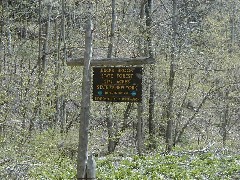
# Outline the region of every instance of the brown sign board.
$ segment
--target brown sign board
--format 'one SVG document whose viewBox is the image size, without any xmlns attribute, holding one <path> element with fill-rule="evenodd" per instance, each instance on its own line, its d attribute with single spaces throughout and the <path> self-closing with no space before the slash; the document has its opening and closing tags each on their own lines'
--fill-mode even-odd
<svg viewBox="0 0 240 180">
<path fill-rule="evenodd" d="M 93 67 L 93 101 L 98 101 L 119 102 L 141 102 L 142 100 L 142 67 Z"/>
</svg>

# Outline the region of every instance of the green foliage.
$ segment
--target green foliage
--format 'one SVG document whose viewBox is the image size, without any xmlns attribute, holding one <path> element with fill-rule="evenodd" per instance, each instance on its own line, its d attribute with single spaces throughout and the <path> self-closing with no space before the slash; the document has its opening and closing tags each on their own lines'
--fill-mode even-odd
<svg viewBox="0 0 240 180">
<path fill-rule="evenodd" d="M 207 179 L 211 180 L 220 179 L 233 179 L 239 176 L 240 170 L 240 155 L 226 155 L 221 153 L 198 151 L 193 150 L 187 151 L 180 148 L 168 155 L 164 154 L 156 154 L 140 156 L 134 155 L 126 157 L 119 156 L 115 154 L 104 157 L 96 158 L 97 164 L 97 178 L 100 180 L 146 180 L 151 179 L 155 180 L 168 179 L 174 179 L 178 180 L 185 179 Z M 7 139 L 2 137 L 0 140 L 1 145 L 0 150 L 0 160 L 9 159 L 10 161 L 4 164 L 0 169 L 0 175 L 1 179 L 13 177 L 23 177 L 18 174 L 14 176 L 9 176 L 8 167 L 12 167 L 14 162 L 21 164 L 28 162 L 29 166 L 26 173 L 28 179 L 49 179 L 47 180 L 73 179 L 76 175 L 76 161 L 70 158 L 59 144 L 62 140 L 63 137 L 54 130 L 50 130 L 39 134 L 35 134 L 34 138 L 29 139 L 26 132 L 16 136 L 15 141 L 11 143 L 6 143 Z M 69 142 L 66 137 L 73 137 L 65 134 L 64 139 Z"/>
<path fill-rule="evenodd" d="M 55 130 L 51 130 L 38 134 L 34 134 L 34 138 L 30 138 L 27 132 L 18 134 L 16 133 L 11 135 L 14 137 L 9 143 L 10 137 L 4 137 L 0 135 L 0 179 L 14 179 L 18 178 L 23 179 L 60 179 L 73 179 L 76 174 L 76 168 L 72 160 L 67 156 L 64 153 L 59 147 L 59 143 L 62 137 Z"/>
<path fill-rule="evenodd" d="M 37 166 L 30 171 L 30 177 L 34 179 L 59 179 L 57 180 L 64 179 L 73 179 L 76 174 L 76 168 L 72 162 L 72 160 L 68 157 L 62 154 L 61 149 L 58 148 L 58 143 L 61 138 L 59 134 L 57 137 L 54 131 L 50 131 L 43 134 L 37 136 L 31 143 L 35 150 L 33 152 L 33 157 L 35 157 L 38 162 L 39 162 Z"/>
<path fill-rule="evenodd" d="M 137 156 L 119 159 L 112 157 L 105 158 L 98 161 L 98 179 L 107 179 L 111 180 L 116 179 L 131 179 L 135 180 L 146 179 L 198 179 L 232 179 L 235 175 L 239 175 L 239 169 L 240 167 L 239 162 L 239 156 L 235 157 L 234 156 L 224 157 L 215 155 L 212 153 L 206 153 L 193 155 L 189 154 L 183 155 L 179 151 L 179 154 L 173 155 L 165 155 L 143 156 L 141 157 Z"/>
<path fill-rule="evenodd" d="M 66 158 L 62 158 L 57 156 L 52 156 L 50 157 L 45 159 L 44 164 L 44 165 L 42 164 L 41 166 L 37 167 L 30 172 L 30 177 L 34 179 L 53 179 L 51 180 L 59 179 L 57 180 L 64 179 L 74 179 L 74 178 L 76 175 L 76 168 L 75 168 L 70 160 Z"/>
</svg>

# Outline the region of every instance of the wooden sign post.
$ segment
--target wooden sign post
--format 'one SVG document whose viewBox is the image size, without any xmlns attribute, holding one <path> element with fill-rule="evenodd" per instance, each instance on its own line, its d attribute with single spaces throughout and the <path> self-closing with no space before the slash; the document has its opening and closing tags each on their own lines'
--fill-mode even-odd
<svg viewBox="0 0 240 180">
<path fill-rule="evenodd" d="M 77 179 L 84 179 L 87 171 L 86 167 L 87 163 L 88 156 L 87 151 L 88 153 L 88 128 L 89 124 L 90 108 L 90 93 L 89 93 L 91 89 L 91 69 L 90 65 L 92 57 L 92 47 L 93 33 L 92 35 L 93 27 L 92 22 L 90 18 L 87 20 L 86 27 L 85 40 L 85 44 L 84 65 L 83 73 L 82 92 L 81 111 L 80 118 L 79 139 L 78 151 L 77 168 Z M 88 177 L 91 178 L 96 178 L 94 177 Z"/>
<path fill-rule="evenodd" d="M 88 161 L 88 134 L 90 111 L 90 102 L 91 80 L 91 66 L 97 66 L 102 68 L 95 69 L 97 73 L 105 69 L 109 69 L 118 72 L 118 74 L 111 73 L 116 79 L 110 83 L 113 91 L 106 91 L 106 87 L 101 89 L 100 86 L 104 84 L 99 84 L 99 90 L 95 96 L 96 100 L 103 95 L 108 96 L 106 100 L 118 102 L 141 102 L 142 91 L 140 86 L 142 78 L 141 76 L 142 68 L 133 67 L 133 65 L 151 64 L 155 62 L 154 58 L 150 57 L 126 58 L 110 58 L 92 59 L 93 26 L 90 17 L 86 24 L 85 41 L 85 51 L 84 58 L 72 59 L 67 60 L 67 66 L 84 66 L 83 75 L 82 90 L 81 113 L 80 118 L 79 141 L 78 149 L 77 170 L 77 179 L 96 179 L 94 170 L 87 170 L 87 162 L 91 162 L 94 160 Z M 126 71 L 131 70 L 133 72 L 127 74 L 121 73 L 125 69 L 110 67 L 111 66 L 129 66 L 129 68 L 125 68 Z M 125 96 L 120 96 L 120 92 L 125 93 Z M 107 80 L 107 78 L 103 76 L 102 81 Z M 118 92 L 118 96 L 114 97 L 114 93 Z M 96 165 L 91 166 L 96 168 Z M 121 82 L 120 80 L 126 80 Z M 121 84 L 122 82 L 122 86 L 118 86 Z M 88 174 L 87 172 L 93 172 Z M 135 81 L 131 81 L 135 79 Z M 102 95 L 100 91 L 102 91 Z M 125 78 L 122 77 L 125 76 Z"/>
</svg>

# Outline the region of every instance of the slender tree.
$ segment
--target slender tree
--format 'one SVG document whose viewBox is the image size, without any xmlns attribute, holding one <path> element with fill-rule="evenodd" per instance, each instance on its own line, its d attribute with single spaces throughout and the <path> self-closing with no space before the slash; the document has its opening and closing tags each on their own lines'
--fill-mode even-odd
<svg viewBox="0 0 240 180">
<path fill-rule="evenodd" d="M 116 145 L 114 138 L 114 125 L 113 120 L 111 116 L 111 103 L 108 103 L 107 101 L 106 110 L 106 119 L 108 131 L 108 152 L 110 153 L 114 152 Z M 116 15 L 115 11 L 116 7 L 115 8 L 116 4 L 115 0 L 112 0 L 112 18 L 111 23 L 110 38 L 108 46 L 107 58 L 111 58 L 113 54 L 114 36 L 115 32 L 116 20 Z"/>
<path fill-rule="evenodd" d="M 156 143 L 154 141 L 155 130 L 154 123 L 155 105 L 155 79 L 154 75 L 155 69 L 155 65 L 150 65 L 150 86 L 149 103 L 148 128 L 149 132 L 150 148 L 155 148 Z M 145 7 L 146 17 L 146 29 L 147 35 L 146 42 L 147 44 L 146 51 L 145 51 L 147 56 L 153 57 L 152 37 L 151 33 L 152 21 L 152 14 L 153 4 L 153 0 L 147 0 L 146 3 Z"/>
<path fill-rule="evenodd" d="M 66 12 L 65 5 L 65 0 L 62 0 L 61 3 L 62 10 L 61 23 L 61 39 L 63 43 L 63 53 L 62 66 L 63 74 L 65 74 L 65 64 L 67 59 L 66 44 L 65 26 L 65 10 Z M 60 114 L 61 119 L 60 120 L 61 130 L 62 134 L 65 130 L 66 122 L 66 98 L 64 94 L 62 94 L 59 101 L 60 103 L 60 111 L 58 112 L 62 112 Z"/>
<path fill-rule="evenodd" d="M 174 86 L 174 82 L 176 70 L 177 50 L 177 41 L 178 35 L 177 37 L 178 31 L 178 17 L 177 0 L 172 0 L 172 46 L 171 51 L 170 68 L 168 84 L 168 96 L 167 113 L 166 115 L 167 119 L 166 138 L 166 145 L 167 143 L 166 149 L 169 153 L 172 149 L 173 143 L 173 134 L 172 136 L 173 130 L 173 100 Z"/>
<path fill-rule="evenodd" d="M 137 133 L 136 137 L 137 145 L 138 154 L 141 155 L 142 155 L 144 148 L 144 131 L 143 116 L 142 118 L 143 112 L 143 103 L 141 102 L 142 103 L 138 103 L 137 114 Z M 138 54 L 141 56 L 146 56 L 146 45 L 144 48 L 145 43 L 143 38 L 142 38 L 144 35 L 145 27 L 144 29 L 144 24 L 143 24 L 139 26 L 139 33 L 140 35 L 138 45 Z M 140 9 L 139 18 L 142 23 L 145 17 L 145 7 L 146 3 L 144 0 L 140 2 Z"/>
</svg>

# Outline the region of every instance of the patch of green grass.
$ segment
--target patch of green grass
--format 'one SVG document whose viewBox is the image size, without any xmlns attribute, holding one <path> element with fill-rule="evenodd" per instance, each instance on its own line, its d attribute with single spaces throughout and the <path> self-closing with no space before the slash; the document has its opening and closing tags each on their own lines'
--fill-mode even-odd
<svg viewBox="0 0 240 180">
<path fill-rule="evenodd" d="M 104 157 L 96 158 L 97 166 L 97 179 L 102 180 L 159 180 L 163 179 L 186 180 L 198 179 L 219 180 L 237 179 L 240 175 L 240 155 L 233 155 L 209 152 L 191 153 L 191 152 L 178 149 L 168 155 L 153 153 L 150 155 L 139 156 L 135 155 L 126 157 L 121 157 L 115 154 Z M 70 157 L 65 153 L 64 149 L 59 148 L 59 142 L 62 141 L 62 136 L 54 131 L 46 131 L 46 132 L 34 135 L 31 139 L 28 139 L 25 143 L 21 145 L 22 140 L 25 136 L 19 137 L 17 142 L 5 143 L 6 139 L 1 138 L 1 143 L 5 144 L 0 153 L 0 159 L 11 159 L 0 168 L 0 180 L 1 178 L 1 173 L 6 177 L 5 169 L 9 166 L 14 168 L 14 164 L 9 163 L 28 163 L 28 179 L 38 180 L 39 179 L 56 180 L 65 179 L 63 180 L 74 179 L 76 176 L 76 157 Z M 69 144 L 76 142 L 71 139 L 71 143 Z"/>
<path fill-rule="evenodd" d="M 239 175 L 240 171 L 240 165 L 236 157 L 233 156 L 225 158 L 220 158 L 212 153 L 205 153 L 207 154 L 195 155 L 185 155 L 181 156 L 177 155 L 168 155 L 162 156 L 160 155 L 140 157 L 136 156 L 129 158 L 117 159 L 113 157 L 105 158 L 98 160 L 98 179 L 129 179 L 135 180 L 148 179 L 177 179 L 175 180 L 188 179 L 230 179 L 236 175 Z"/>
<path fill-rule="evenodd" d="M 31 146 L 35 149 L 33 155 L 38 163 L 29 173 L 29 176 L 33 179 L 43 179 L 41 180 L 48 179 L 58 180 L 62 179 L 64 180 L 67 179 L 73 179 L 76 175 L 76 168 L 73 162 L 70 158 L 66 156 L 62 153 L 61 149 L 58 148 L 58 143 L 61 138 L 60 136 L 55 133 L 49 131 L 37 136 L 31 142 Z"/>
</svg>

